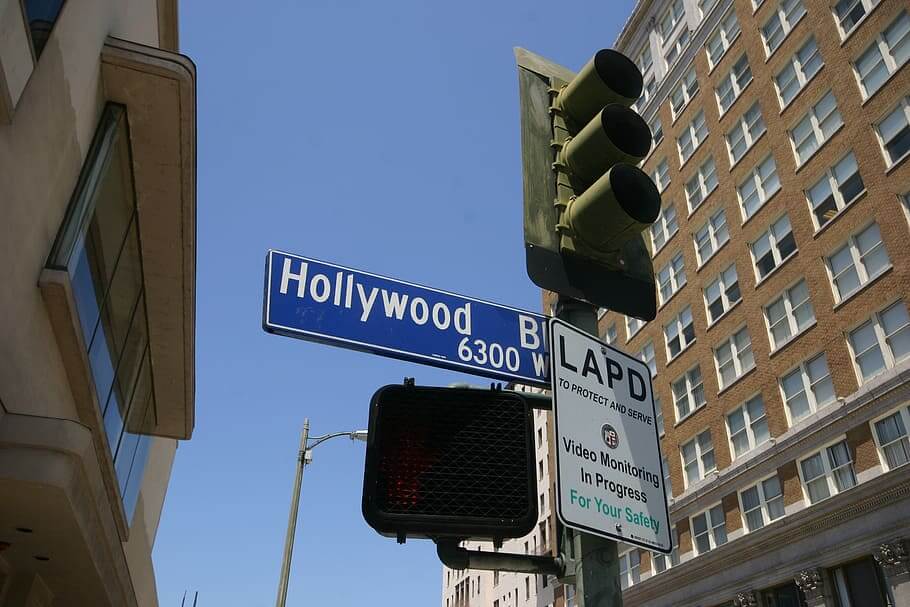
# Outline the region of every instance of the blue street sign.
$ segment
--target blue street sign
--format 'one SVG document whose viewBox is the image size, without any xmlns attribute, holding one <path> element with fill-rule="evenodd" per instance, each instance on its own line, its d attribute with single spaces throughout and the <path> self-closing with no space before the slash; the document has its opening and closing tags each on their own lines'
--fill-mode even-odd
<svg viewBox="0 0 910 607">
<path fill-rule="evenodd" d="M 271 250 L 267 254 L 263 318 L 263 329 L 269 332 L 503 380 L 549 387 L 549 369 L 545 344 L 547 318 L 541 315 L 304 257 Z"/>
</svg>

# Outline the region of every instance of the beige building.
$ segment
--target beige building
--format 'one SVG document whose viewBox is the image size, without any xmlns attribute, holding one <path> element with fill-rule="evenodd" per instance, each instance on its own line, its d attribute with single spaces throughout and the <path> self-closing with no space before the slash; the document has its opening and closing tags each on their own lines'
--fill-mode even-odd
<svg viewBox="0 0 910 607">
<path fill-rule="evenodd" d="M 196 163 L 195 66 L 178 52 L 176 0 L 116 0 L 70 1 L 0 0 L 0 240 L 4 262 L 0 273 L 0 606 L 153 606 L 158 604 L 151 553 L 178 440 L 190 439 L 194 423 L 194 352 Z"/>
</svg>

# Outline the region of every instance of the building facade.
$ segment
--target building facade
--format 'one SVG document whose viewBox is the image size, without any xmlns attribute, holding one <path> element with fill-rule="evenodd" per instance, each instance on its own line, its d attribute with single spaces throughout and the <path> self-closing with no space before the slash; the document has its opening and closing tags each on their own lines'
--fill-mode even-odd
<svg viewBox="0 0 910 607">
<path fill-rule="evenodd" d="M 635 60 L 644 75 L 644 91 L 635 108 L 651 126 L 655 143 L 641 165 L 662 191 L 662 212 L 647 236 L 658 285 L 658 318 L 647 323 L 602 310 L 598 322 L 602 339 L 648 363 L 652 373 L 675 549 L 668 557 L 620 544 L 620 568 L 625 606 L 792 607 L 910 606 L 910 246 L 910 3 L 905 0 L 639 0 L 614 46 Z M 482 590 L 476 603 L 469 593 L 453 596 L 446 576 L 460 583 L 473 573 L 444 571 L 444 600 L 467 596 L 466 605 L 515 605 L 488 590 L 486 573 L 473 574 Z M 551 598 L 557 607 L 573 605 L 571 587 L 556 586 Z M 550 310 L 554 297 L 544 293 L 544 308 Z"/>
<path fill-rule="evenodd" d="M 178 51 L 176 0 L 97 0 L 93 2 L 14 0 L 0 3 L 0 234 L 4 262 L 0 268 L 0 530 L 0 606 L 103 605 L 118 606 L 158 606 L 151 552 L 178 442 L 190 438 L 194 424 L 194 388 L 196 149 L 195 65 Z"/>
</svg>

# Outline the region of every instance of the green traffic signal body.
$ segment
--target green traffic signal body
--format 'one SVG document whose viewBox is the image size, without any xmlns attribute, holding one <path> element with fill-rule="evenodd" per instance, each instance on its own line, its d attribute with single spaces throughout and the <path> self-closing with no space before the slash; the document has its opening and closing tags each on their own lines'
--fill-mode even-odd
<svg viewBox="0 0 910 607">
<path fill-rule="evenodd" d="M 561 150 L 560 159 L 571 174 L 585 184 L 595 183 L 611 166 L 620 163 L 636 164 L 645 157 L 650 149 L 651 141 L 651 132 L 646 122 L 636 113 L 627 107 L 615 103 L 606 106 L 574 136 L 567 139 Z"/>
<path fill-rule="evenodd" d="M 628 57 L 612 49 L 602 49 L 592 58 L 558 95 L 555 103 L 579 128 L 589 122 L 604 106 L 615 102 L 629 108 L 640 96 L 643 86 L 643 78 L 638 68 Z"/>
</svg>

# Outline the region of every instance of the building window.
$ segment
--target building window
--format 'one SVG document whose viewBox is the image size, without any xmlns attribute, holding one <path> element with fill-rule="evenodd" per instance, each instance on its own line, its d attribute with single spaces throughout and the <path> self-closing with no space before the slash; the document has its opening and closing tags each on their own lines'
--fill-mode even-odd
<svg viewBox="0 0 910 607">
<path fill-rule="evenodd" d="M 892 470 L 905 464 L 910 460 L 910 442 L 908 436 L 907 428 L 910 424 L 910 409 L 903 407 L 898 410 L 874 422 L 873 425 L 878 451 L 886 470 Z"/>
<path fill-rule="evenodd" d="M 865 16 L 869 12 L 878 4 L 879 0 L 839 0 L 833 7 L 834 16 L 840 30 L 842 39 L 845 39 L 854 29 Z"/>
<path fill-rule="evenodd" d="M 780 189 L 780 182 L 773 156 L 768 156 L 751 171 L 743 182 L 738 186 L 737 191 L 744 221 L 754 215 L 764 204 L 772 196 Z"/>
<path fill-rule="evenodd" d="M 636 104 L 637 107 L 644 107 L 653 96 L 656 89 L 656 83 L 655 78 L 652 76 L 645 80 L 640 98 L 639 99 Z"/>
<path fill-rule="evenodd" d="M 906 11 L 902 11 L 898 16 L 872 43 L 855 61 L 854 67 L 860 86 L 865 98 L 871 97 L 907 60 L 910 55 L 910 14 Z"/>
<path fill-rule="evenodd" d="M 654 575 L 658 574 L 679 564 L 679 553 L 678 534 L 675 526 L 671 526 L 671 541 L 672 551 L 668 556 L 658 552 L 652 553 L 652 562 L 654 566 Z"/>
<path fill-rule="evenodd" d="M 757 275 L 759 281 L 765 278 L 768 274 L 779 266 L 797 251 L 795 240 L 793 236 L 788 216 L 784 215 L 770 226 L 750 247 Z"/>
<path fill-rule="evenodd" d="M 656 278 L 658 283 L 658 296 L 660 305 L 664 304 L 677 292 L 686 284 L 686 276 L 682 253 L 678 252 L 668 263 L 658 270 Z"/>
<path fill-rule="evenodd" d="M 654 346 L 652 342 L 648 342 L 637 354 L 636 357 L 646 364 L 650 371 L 652 376 L 656 375 L 656 358 Z"/>
<path fill-rule="evenodd" d="M 659 395 L 654 397 L 655 423 L 659 436 L 662 437 L 665 433 L 664 421 L 661 402 Z"/>
<path fill-rule="evenodd" d="M 670 101 L 671 109 L 674 120 L 678 117 L 681 112 L 685 107 L 699 91 L 699 86 L 694 67 L 680 80 L 679 83 L 670 94 Z"/>
<path fill-rule="evenodd" d="M 669 166 L 666 158 L 663 158 L 658 164 L 651 176 L 659 191 L 662 192 L 666 189 L 670 182 Z"/>
<path fill-rule="evenodd" d="M 49 267 L 69 272 L 77 319 L 81 327 L 104 430 L 127 520 L 132 519 L 151 442 L 150 434 L 156 422 L 156 404 L 152 388 L 153 372 L 150 355 L 139 233 L 139 219 L 133 190 L 128 119 L 122 106 L 108 104 L 105 108 L 68 210 L 49 258 Z"/>
<path fill-rule="evenodd" d="M 805 280 L 801 280 L 794 285 L 787 289 L 777 298 L 764 308 L 764 314 L 770 336 L 772 351 L 779 349 L 804 330 L 815 323 L 814 310 L 810 300 L 808 287 Z"/>
<path fill-rule="evenodd" d="M 650 231 L 654 254 L 661 250 L 668 240 L 677 233 L 678 229 L 677 218 L 675 208 L 672 203 L 668 203 L 665 207 L 662 208 L 654 224 L 651 225 Z"/>
<path fill-rule="evenodd" d="M 715 89 L 715 94 L 721 116 L 726 113 L 753 78 L 750 66 L 746 55 L 744 54 L 733 66 L 728 74 L 723 78 Z"/>
<path fill-rule="evenodd" d="M 888 168 L 894 166 L 910 153 L 910 98 L 904 98 L 892 112 L 876 125 L 876 131 Z"/>
<path fill-rule="evenodd" d="M 659 20 L 659 30 L 663 43 L 666 44 L 670 36 L 678 24 L 684 18 L 684 6 L 682 0 L 673 0 L 668 8 Z"/>
<path fill-rule="evenodd" d="M 790 421 L 791 426 L 815 411 L 835 400 L 835 393 L 825 354 L 822 353 L 800 364 L 797 368 L 781 377 L 780 384 Z"/>
<path fill-rule="evenodd" d="M 894 598 L 887 589 L 882 570 L 873 558 L 868 556 L 862 559 L 838 567 L 830 571 L 831 577 L 834 583 L 834 600 L 833 604 L 837 607 L 847 607 L 871 605 L 876 606 L 892 606 L 896 604 Z"/>
<path fill-rule="evenodd" d="M 766 127 L 757 102 L 736 121 L 731 129 L 725 136 L 732 164 L 736 164 L 754 144 L 761 135 L 765 133 Z"/>
<path fill-rule="evenodd" d="M 626 317 L 626 328 L 629 341 L 638 333 L 645 324 L 645 321 L 632 317 Z"/>
<path fill-rule="evenodd" d="M 775 81 L 782 109 L 786 107 L 806 85 L 820 70 L 823 65 L 823 60 L 818 50 L 815 38 L 811 37 L 789 60 L 785 66 L 775 77 Z"/>
<path fill-rule="evenodd" d="M 675 63 L 688 43 L 690 38 L 690 31 L 685 27 L 673 43 L 668 48 L 665 53 L 665 57 L 668 71 Z"/>
<path fill-rule="evenodd" d="M 619 571 L 621 586 L 623 590 L 639 582 L 640 580 L 640 553 L 636 548 L 619 556 Z"/>
<path fill-rule="evenodd" d="M 701 165 L 693 176 L 686 184 L 686 193 L 689 212 L 693 212 L 718 185 L 718 181 L 716 173 L 716 167 L 713 157 L 708 157 L 706 161 Z"/>
<path fill-rule="evenodd" d="M 702 110 L 696 115 L 691 123 L 686 126 L 677 141 L 681 164 L 683 164 L 693 155 L 695 151 L 706 138 L 708 134 L 704 111 Z"/>
<path fill-rule="evenodd" d="M 611 323 L 607 328 L 605 332 L 604 340 L 607 344 L 612 345 L 616 343 L 617 339 L 617 328 L 615 323 Z"/>
<path fill-rule="evenodd" d="M 713 324 L 735 304 L 741 299 L 741 295 L 735 264 L 731 264 L 728 268 L 723 271 L 720 275 L 708 284 L 704 291 L 704 296 L 709 324 Z"/>
<path fill-rule="evenodd" d="M 660 449 L 662 470 L 663 474 L 664 486 L 666 489 L 666 493 L 668 497 L 672 498 L 673 495 L 672 486 L 671 474 L 669 465 L 669 461 L 664 453 L 662 445 Z"/>
<path fill-rule="evenodd" d="M 720 60 L 741 32 L 741 28 L 737 19 L 735 11 L 731 9 L 718 25 L 715 31 L 706 42 L 706 50 L 709 66 L 712 68 L 718 64 Z"/>
<path fill-rule="evenodd" d="M 719 248 L 729 240 L 729 234 L 723 209 L 718 209 L 709 219 L 694 235 L 694 242 L 699 265 L 702 266 L 714 255 Z"/>
<path fill-rule="evenodd" d="M 650 45 L 647 41 L 639 54 L 636 62 L 642 74 L 646 74 L 651 69 L 653 62 Z"/>
<path fill-rule="evenodd" d="M 700 367 L 696 365 L 673 383 L 672 388 L 677 421 L 680 421 L 699 408 L 706 404 L 703 382 Z"/>
<path fill-rule="evenodd" d="M 753 397 L 727 415 L 727 427 L 734 459 L 740 457 L 749 451 L 769 440 L 770 436 L 762 398 L 760 394 Z"/>
<path fill-rule="evenodd" d="M 712 438 L 709 430 L 705 430 L 697 436 L 680 447 L 686 483 L 687 487 L 699 480 L 705 478 L 706 474 L 716 469 Z"/>
<path fill-rule="evenodd" d="M 649 125 L 652 133 L 653 143 L 655 147 L 660 144 L 664 137 L 661 120 L 657 117 L 655 117 L 650 125 Z"/>
<path fill-rule="evenodd" d="M 850 237 L 848 241 L 827 258 L 827 264 L 836 301 L 841 302 L 847 299 L 865 285 L 891 267 L 891 263 L 881 238 L 880 230 L 876 223 L 872 223 L 862 231 Z"/>
<path fill-rule="evenodd" d="M 672 360 L 695 341 L 695 336 L 694 325 L 690 306 L 687 306 L 664 327 L 664 332 L 667 350 L 668 360 Z"/>
<path fill-rule="evenodd" d="M 785 512 L 781 484 L 779 478 L 775 475 L 756 484 L 740 492 L 740 500 L 747 531 L 752 532 L 760 529 L 772 521 L 784 516 Z"/>
<path fill-rule="evenodd" d="M 888 368 L 892 368 L 910 354 L 910 318 L 903 300 L 877 313 L 869 320 L 850 332 L 849 340 L 858 370 L 863 382 L 872 378 Z"/>
<path fill-rule="evenodd" d="M 805 491 L 811 505 L 836 494 L 857 485 L 852 458 L 847 442 L 844 440 L 827 447 L 800 461 L 800 470 Z"/>
<path fill-rule="evenodd" d="M 859 171 L 855 157 L 851 151 L 833 167 L 826 172 L 806 193 L 810 205 L 815 226 L 818 230 L 835 218 L 837 214 L 852 203 L 866 190 Z"/>
<path fill-rule="evenodd" d="M 763 26 L 761 30 L 767 56 L 770 57 L 783 41 L 800 19 L 806 14 L 806 10 L 801 0 L 782 0 L 776 8 L 771 17 Z"/>
<path fill-rule="evenodd" d="M 814 105 L 810 109 L 789 132 L 790 139 L 798 166 L 802 165 L 844 124 L 837 107 L 836 99 L 830 91 Z"/>
<path fill-rule="evenodd" d="M 727 387 L 746 372 L 752 369 L 755 365 L 750 336 L 746 327 L 744 327 L 715 348 L 714 353 L 715 362 L 718 373 L 720 390 Z"/>
<path fill-rule="evenodd" d="M 727 542 L 727 537 L 724 512 L 721 503 L 692 517 L 691 521 L 692 525 L 693 542 L 698 556 Z"/>
<path fill-rule="evenodd" d="M 63 6 L 66 0 L 23 0 L 22 5 L 27 22 L 32 45 L 36 59 L 40 57 Z"/>
</svg>

